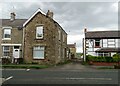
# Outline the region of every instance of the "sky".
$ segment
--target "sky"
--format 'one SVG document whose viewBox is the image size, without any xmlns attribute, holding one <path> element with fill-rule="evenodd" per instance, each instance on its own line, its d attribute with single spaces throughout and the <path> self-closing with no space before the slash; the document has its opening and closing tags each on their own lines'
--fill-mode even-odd
<svg viewBox="0 0 120 86">
<path fill-rule="evenodd" d="M 67 33 L 68 35 L 68 41 L 67 39 L 68 44 L 71 44 L 76 43 L 77 51 L 78 52 L 82 52 L 82 40 L 84 37 L 84 29 L 86 26 L 88 32 L 89 31 L 96 31 L 113 30 L 118 30 L 118 3 L 116 2 L 41 2 L 38 0 L 37 0 L 34 2 L 28 2 L 30 1 L 23 2 L 25 1 L 16 2 L 12 0 L 12 2 L 4 2 L 0 3 L 0 18 L 10 18 L 10 14 L 11 12 L 15 12 L 16 14 L 16 18 L 23 19 L 27 19 L 39 8 L 44 12 L 46 13 L 49 9 L 50 10 L 54 13 L 53 19 L 59 23 Z"/>
</svg>

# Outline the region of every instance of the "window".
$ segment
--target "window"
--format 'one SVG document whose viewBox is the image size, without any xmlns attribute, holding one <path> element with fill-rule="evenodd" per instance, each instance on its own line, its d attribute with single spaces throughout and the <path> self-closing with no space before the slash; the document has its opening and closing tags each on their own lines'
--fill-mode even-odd
<svg viewBox="0 0 120 86">
<path fill-rule="evenodd" d="M 11 37 L 11 28 L 4 28 L 4 30 L 3 34 L 4 32 L 3 37 L 5 39 L 10 39 Z"/>
<path fill-rule="evenodd" d="M 33 48 L 33 58 L 36 59 L 44 59 L 44 47 L 41 46 L 37 46 Z"/>
<path fill-rule="evenodd" d="M 115 41 L 117 40 L 114 39 L 108 39 L 108 47 L 115 47 L 116 43 Z"/>
<path fill-rule="evenodd" d="M 61 47 L 59 47 L 59 58 L 61 58 Z"/>
<path fill-rule="evenodd" d="M 43 37 L 43 26 L 38 26 L 36 29 L 36 38 L 38 39 L 42 39 Z"/>
<path fill-rule="evenodd" d="M 100 39 L 95 39 L 95 45 L 96 49 L 98 47 L 100 47 Z"/>
<path fill-rule="evenodd" d="M 98 53 L 98 56 L 104 57 L 109 56 L 111 55 L 108 53 L 103 53 L 105 52 L 101 53 Z"/>
<path fill-rule="evenodd" d="M 61 38 L 61 34 L 60 29 L 58 32 L 59 36 L 59 41 Z"/>
<path fill-rule="evenodd" d="M 63 42 L 65 42 L 65 35 L 63 33 Z"/>
<path fill-rule="evenodd" d="M 8 46 L 3 46 L 3 56 L 10 56 L 10 47 Z"/>
<path fill-rule="evenodd" d="M 65 49 L 63 47 L 63 59 L 65 55 Z"/>
</svg>

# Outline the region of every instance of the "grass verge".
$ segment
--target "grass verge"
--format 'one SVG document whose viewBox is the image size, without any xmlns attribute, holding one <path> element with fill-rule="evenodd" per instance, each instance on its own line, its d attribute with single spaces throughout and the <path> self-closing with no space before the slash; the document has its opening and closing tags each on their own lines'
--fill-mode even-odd
<svg viewBox="0 0 120 86">
<path fill-rule="evenodd" d="M 114 69 L 114 67 L 99 67 L 96 69 Z"/>
<path fill-rule="evenodd" d="M 48 68 L 50 66 L 46 65 L 26 65 L 28 64 L 23 65 L 19 64 L 20 65 L 11 64 L 9 65 L 2 65 L 2 68 L 30 68 L 39 69 Z"/>
<path fill-rule="evenodd" d="M 19 68 L 17 69 L 23 68 L 27 69 L 27 68 L 40 69 L 49 68 L 55 66 L 53 65 L 46 65 L 32 64 L 4 64 L 0 66 L 3 68 Z M 70 63 L 72 61 L 67 61 L 63 62 L 55 65 L 58 66 Z"/>
<path fill-rule="evenodd" d="M 70 63 L 72 62 L 69 60 L 68 60 L 57 64 L 55 65 L 58 66 Z"/>
</svg>

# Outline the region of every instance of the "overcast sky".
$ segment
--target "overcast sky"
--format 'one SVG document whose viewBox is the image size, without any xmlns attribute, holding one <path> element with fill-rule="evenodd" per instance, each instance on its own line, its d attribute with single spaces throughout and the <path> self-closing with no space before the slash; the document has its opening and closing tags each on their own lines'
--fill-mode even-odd
<svg viewBox="0 0 120 86">
<path fill-rule="evenodd" d="M 77 45 L 77 52 L 82 52 L 82 39 L 84 36 L 84 32 L 83 34 L 84 28 L 85 27 L 87 27 L 88 31 L 92 31 L 111 30 L 117 30 L 118 28 L 118 3 L 112 2 L 6 2 L 1 4 L 2 8 L 0 11 L 2 15 L 0 15 L 0 18 L 10 18 L 10 12 L 14 12 L 16 13 L 16 17 L 21 19 L 25 18 L 29 18 L 38 8 L 41 8 L 46 14 L 47 10 L 50 10 L 54 12 L 54 20 L 56 20 L 63 28 L 68 34 L 68 44 L 75 43 L 76 41 Z"/>
</svg>

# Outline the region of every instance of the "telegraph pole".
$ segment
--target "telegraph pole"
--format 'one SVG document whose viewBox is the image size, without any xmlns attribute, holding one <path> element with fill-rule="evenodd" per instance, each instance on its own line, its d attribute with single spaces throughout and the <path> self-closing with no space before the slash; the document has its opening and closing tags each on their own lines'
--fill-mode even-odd
<svg viewBox="0 0 120 86">
<path fill-rule="evenodd" d="M 85 48 L 86 44 L 85 46 L 86 42 L 85 44 L 85 38 L 83 38 L 83 60 L 85 63 L 86 59 L 86 46 Z"/>
<path fill-rule="evenodd" d="M 83 44 L 83 61 L 86 62 L 86 42 L 85 35 L 87 31 L 87 30 L 86 26 L 84 29 L 84 33 Z"/>
</svg>

